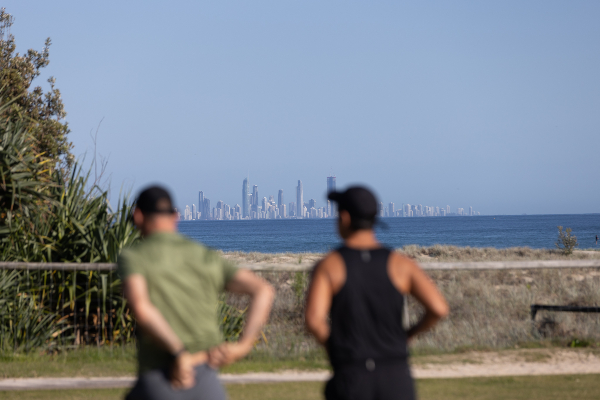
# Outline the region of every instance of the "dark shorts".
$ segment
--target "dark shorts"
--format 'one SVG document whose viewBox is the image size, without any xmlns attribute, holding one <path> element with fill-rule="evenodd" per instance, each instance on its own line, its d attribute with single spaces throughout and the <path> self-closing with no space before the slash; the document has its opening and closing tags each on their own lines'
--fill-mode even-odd
<svg viewBox="0 0 600 400">
<path fill-rule="evenodd" d="M 376 364 L 373 370 L 369 371 L 365 365 L 349 365 L 334 369 L 334 377 L 327 384 L 325 390 L 325 399 L 331 400 L 416 400 L 413 380 L 410 374 L 410 369 L 406 362 Z"/>
<path fill-rule="evenodd" d="M 126 397 L 126 400 L 226 400 L 227 396 L 215 370 L 205 364 L 195 367 L 196 375 L 196 383 L 193 388 L 186 390 L 177 390 L 172 388 L 166 370 L 155 370 L 149 371 L 141 375 L 133 388 Z"/>
</svg>

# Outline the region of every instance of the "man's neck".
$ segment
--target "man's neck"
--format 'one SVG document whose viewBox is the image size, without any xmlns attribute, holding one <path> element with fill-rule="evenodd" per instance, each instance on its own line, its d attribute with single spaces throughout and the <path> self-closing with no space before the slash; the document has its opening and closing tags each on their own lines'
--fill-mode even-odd
<svg viewBox="0 0 600 400">
<path fill-rule="evenodd" d="M 374 231 L 372 229 L 359 230 L 355 232 L 344 241 L 346 246 L 351 248 L 362 249 L 368 249 L 381 247 L 381 245 L 376 238 Z"/>
<path fill-rule="evenodd" d="M 155 234 L 166 233 L 173 233 L 177 232 L 175 230 L 167 229 L 151 229 L 149 230 L 148 230 L 143 233 L 143 237 L 148 237 Z"/>
<path fill-rule="evenodd" d="M 146 225 L 142 236 L 146 237 L 150 236 L 156 233 L 177 233 L 177 226 L 172 221 L 167 219 L 158 218 L 147 225 Z"/>
</svg>

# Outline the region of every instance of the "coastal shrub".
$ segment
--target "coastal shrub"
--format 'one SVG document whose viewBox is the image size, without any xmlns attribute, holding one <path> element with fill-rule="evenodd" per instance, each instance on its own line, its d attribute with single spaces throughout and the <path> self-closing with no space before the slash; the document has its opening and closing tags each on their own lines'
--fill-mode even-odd
<svg viewBox="0 0 600 400">
<path fill-rule="evenodd" d="M 67 177 L 63 169 L 53 169 L 48 159 L 33 152 L 30 143 L 35 140 L 21 124 L 3 121 L 0 125 L 0 174 L 5 184 L 0 187 L 0 253 L 3 261 L 52 262 L 114 262 L 122 248 L 135 242 L 138 234 L 128 217 L 131 207 L 126 195 L 119 200 L 119 209 L 112 211 L 108 199 L 108 192 L 96 186 L 87 187 L 89 174 L 83 175 L 76 163 Z M 134 336 L 134 322 L 121 297 L 120 281 L 97 271 L 66 271 L 15 270 L 2 272 L 0 294 L 0 338 L 2 350 L 29 350 L 33 348 L 44 348 L 50 350 L 60 347 L 92 343 L 97 344 L 130 341 Z"/>
<path fill-rule="evenodd" d="M 49 262 L 114 262 L 122 248 L 136 242 L 138 234 L 129 218 L 131 206 L 127 195 L 119 198 L 117 210 L 113 210 L 108 200 L 108 191 L 88 182 L 89 173 L 85 174 L 75 162 L 71 169 L 58 167 L 57 161 L 37 152 L 39 139 L 33 135 L 30 123 L 25 116 L 21 119 L 0 118 L 0 256 L 2 261 Z M 7 270 L 0 273 L 0 350 L 30 350 L 34 348 L 54 348 L 60 344 L 82 344 L 88 342 L 112 341 L 116 334 L 124 338 L 133 338 L 133 319 L 125 317 L 128 311 L 120 297 L 120 280 L 107 280 L 107 276 L 96 271 L 80 272 L 69 271 Z M 10 92 L 5 84 L 0 89 L 0 115 L 5 115 L 17 101 L 8 97 Z M 108 332 L 108 326 L 114 327 L 116 331 Z M 101 315 L 111 315 L 111 321 Z"/>
<path fill-rule="evenodd" d="M 574 248 L 578 246 L 577 237 L 572 235 L 571 232 L 572 232 L 571 228 L 566 228 L 563 232 L 563 227 L 558 225 L 558 241 L 555 243 L 556 247 L 562 251 L 564 255 L 569 255 L 573 253 Z"/>
</svg>

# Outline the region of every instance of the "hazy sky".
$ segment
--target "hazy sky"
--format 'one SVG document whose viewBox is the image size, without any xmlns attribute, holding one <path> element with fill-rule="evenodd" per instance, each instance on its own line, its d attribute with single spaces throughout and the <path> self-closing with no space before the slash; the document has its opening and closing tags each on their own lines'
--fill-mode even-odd
<svg viewBox="0 0 600 400">
<path fill-rule="evenodd" d="M 294 201 L 297 179 L 304 181 L 304 200 L 315 198 L 323 206 L 327 175 L 335 173 L 339 188 L 355 182 L 369 184 L 384 202 L 474 208 L 484 214 L 557 213 L 600 212 L 600 5 L 599 1 L 405 2 L 294 1 L 214 2 L 104 1 L 100 2 L 3 0 L 2 4 L 15 18 L 13 29 L 19 51 L 42 48 L 45 37 L 52 37 L 51 61 L 40 84 L 50 75 L 55 77 L 66 107 L 75 154 L 81 156 L 93 148 L 90 134 L 102 119 L 97 147 L 99 153 L 108 157 L 113 193 L 123 185 L 136 191 L 150 182 L 165 182 L 172 190 L 180 207 L 197 202 L 197 192 L 202 189 L 213 205 L 220 199 L 232 205 L 241 202 L 242 181 L 249 173 L 251 185 L 258 184 L 261 198 L 283 189 L 286 202 Z"/>
</svg>

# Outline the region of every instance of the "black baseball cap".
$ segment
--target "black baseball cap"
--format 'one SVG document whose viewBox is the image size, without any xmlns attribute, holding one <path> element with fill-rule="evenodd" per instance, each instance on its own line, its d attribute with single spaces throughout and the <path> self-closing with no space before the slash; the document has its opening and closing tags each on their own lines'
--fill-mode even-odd
<svg viewBox="0 0 600 400">
<path fill-rule="evenodd" d="M 136 202 L 136 207 L 139 208 L 144 215 L 155 214 L 171 214 L 175 213 L 175 209 L 173 207 L 171 197 L 168 191 L 162 187 L 154 185 L 156 186 L 151 186 L 143 190 L 138 196 Z"/>
<path fill-rule="evenodd" d="M 337 202 L 339 210 L 344 210 L 348 212 L 350 216 L 358 219 L 369 220 L 374 220 L 378 211 L 377 201 L 372 192 L 365 188 L 360 186 L 353 186 L 342 192 L 330 192 L 327 199 Z"/>
</svg>

